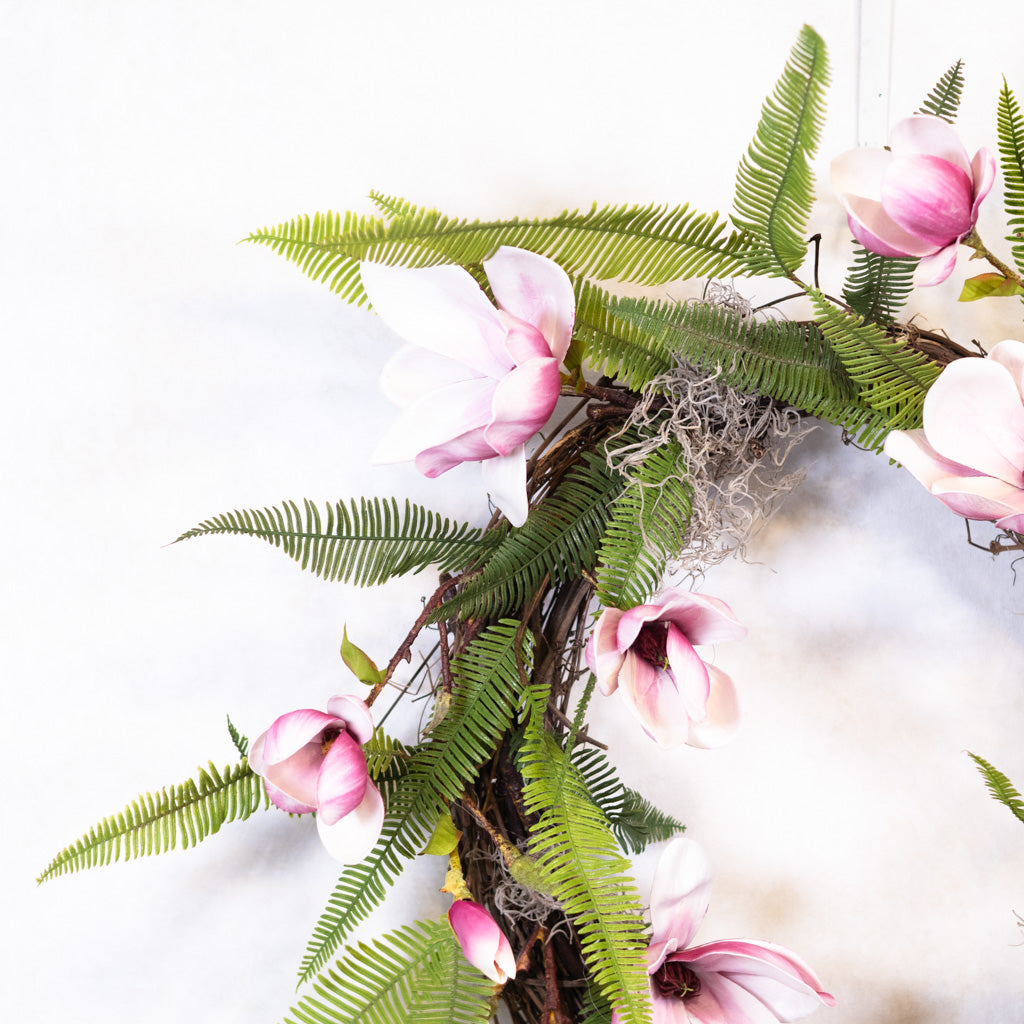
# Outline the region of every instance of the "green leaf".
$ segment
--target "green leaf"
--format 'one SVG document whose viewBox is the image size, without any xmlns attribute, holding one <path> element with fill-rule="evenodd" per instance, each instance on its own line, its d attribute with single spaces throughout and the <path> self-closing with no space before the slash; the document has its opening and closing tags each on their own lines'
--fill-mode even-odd
<svg viewBox="0 0 1024 1024">
<path fill-rule="evenodd" d="M 753 237 L 754 243 L 746 262 L 748 274 L 791 277 L 803 262 L 806 252 L 806 227 L 814 197 L 814 176 L 811 166 L 818 144 L 825 113 L 825 94 L 829 79 L 825 44 L 810 26 L 804 26 L 771 96 L 765 102 L 755 135 L 737 170 L 734 223 Z"/>
<path fill-rule="evenodd" d="M 446 856 L 456 849 L 462 833 L 455 827 L 450 814 L 446 812 L 440 815 L 436 826 L 422 852 L 423 855 L 442 855 Z"/>
<path fill-rule="evenodd" d="M 178 537 L 174 543 L 201 536 L 228 534 L 255 537 L 280 548 L 302 567 L 327 580 L 371 586 L 405 574 L 416 573 L 435 563 L 443 570 L 460 570 L 480 557 L 492 542 L 481 530 L 453 522 L 406 499 L 403 512 L 395 499 L 363 499 L 326 505 L 323 518 L 316 504 L 304 499 L 302 511 L 294 501 L 285 501 L 281 507 L 235 511 L 207 520 Z"/>
<path fill-rule="evenodd" d="M 227 716 L 227 726 L 231 739 L 241 758 L 246 758 L 248 753 L 249 740 L 235 727 L 229 716 Z"/>
<path fill-rule="evenodd" d="M 184 848 L 194 846 L 219 830 L 224 823 L 247 818 L 262 806 L 269 806 L 261 781 L 244 759 L 239 765 L 218 771 L 212 761 L 206 770 L 200 768 L 196 778 L 160 792 L 143 794 L 127 805 L 122 813 L 103 819 L 84 836 L 58 854 L 37 879 L 39 883 L 63 874 L 119 860 L 123 854 L 125 860 L 167 852 L 179 844 Z"/>
<path fill-rule="evenodd" d="M 285 1018 L 286 1024 L 484 1024 L 491 1018 L 494 984 L 466 961 L 446 919 L 421 922 L 394 930 L 368 943 L 359 943 L 347 948 L 332 970 L 320 975 L 314 983 L 315 995 L 306 995 Z"/>
<path fill-rule="evenodd" d="M 1024 801 L 1020 794 L 1007 777 L 988 762 L 975 754 L 968 752 L 985 779 L 987 787 L 993 798 L 1007 806 L 1019 821 L 1024 822 Z"/>
<path fill-rule="evenodd" d="M 476 221 L 450 219 L 434 209 L 418 208 L 403 200 L 374 193 L 372 197 L 387 219 L 329 213 L 303 217 L 252 233 L 246 240 L 268 246 L 299 266 L 311 278 L 325 283 L 347 301 L 363 304 L 366 300 L 357 269 L 361 260 L 418 267 L 444 263 L 478 265 L 503 245 L 517 246 L 552 258 L 571 274 L 651 285 L 700 276 L 728 277 L 740 269 L 746 244 L 740 234 L 725 234 L 728 225 L 715 213 L 702 215 L 686 206 L 592 206 L 588 211 L 565 211 L 557 216 L 532 220 Z"/>
<path fill-rule="evenodd" d="M 934 115 L 950 123 L 954 122 L 958 110 L 964 84 L 963 61 L 959 60 L 943 74 L 934 88 L 923 102 L 917 113 Z"/>
<path fill-rule="evenodd" d="M 1010 233 L 1005 239 L 1011 243 L 1013 258 L 1018 270 L 1024 274 L 1024 118 L 1014 95 L 1004 80 L 997 107 L 997 130 L 999 143 L 1000 163 L 1003 179 L 1004 202 Z"/>
<path fill-rule="evenodd" d="M 905 303 L 913 287 L 912 276 L 918 260 L 914 258 L 896 258 L 881 256 L 858 246 L 854 263 L 850 268 L 843 292 L 843 297 L 856 313 L 868 321 L 883 324 L 891 323 Z"/>
<path fill-rule="evenodd" d="M 340 650 L 341 656 L 345 664 L 358 680 L 368 685 L 373 686 L 382 681 L 386 673 L 379 669 L 366 653 L 350 641 L 347 636 L 347 626 L 343 626 L 343 639 Z"/>
<path fill-rule="evenodd" d="M 1017 295 L 1024 295 L 1024 288 L 1016 281 L 1011 278 L 1007 278 L 1000 274 L 994 272 L 981 274 L 966 280 L 959 298 L 961 302 L 973 301 L 988 297 L 1003 297 Z"/>
</svg>

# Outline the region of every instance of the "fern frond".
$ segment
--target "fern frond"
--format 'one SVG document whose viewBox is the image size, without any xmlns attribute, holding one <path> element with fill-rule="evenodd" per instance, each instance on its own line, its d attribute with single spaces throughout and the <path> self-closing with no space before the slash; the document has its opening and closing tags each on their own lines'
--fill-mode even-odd
<svg viewBox="0 0 1024 1024">
<path fill-rule="evenodd" d="M 881 422 L 865 432 L 862 439 L 870 447 L 879 448 L 888 430 L 917 428 L 921 425 L 924 399 L 928 389 L 940 373 L 941 368 L 922 354 L 887 336 L 881 329 L 837 308 L 818 292 L 812 290 L 809 294 L 817 314 L 817 319 L 829 343 L 842 361 L 851 378 L 858 384 L 860 400 L 881 416 Z"/>
<path fill-rule="evenodd" d="M 248 753 L 249 740 L 233 724 L 229 716 L 227 716 L 227 726 L 229 734 L 236 749 L 242 758 L 246 758 Z"/>
<path fill-rule="evenodd" d="M 81 838 L 57 855 L 38 878 L 38 883 L 63 874 L 117 861 L 123 855 L 125 860 L 167 852 L 180 844 L 184 848 L 194 846 L 216 832 L 227 822 L 246 819 L 261 806 L 268 807 L 261 780 L 244 761 L 220 772 L 211 761 L 207 770 L 200 768 L 196 779 L 159 792 L 140 795 L 119 814 L 104 819 Z"/>
<path fill-rule="evenodd" d="M 302 567 L 325 579 L 365 586 L 377 585 L 401 575 L 420 572 L 429 565 L 438 564 L 442 571 L 461 569 L 485 552 L 491 540 L 478 529 L 452 521 L 407 500 L 402 511 L 395 499 L 363 499 L 326 505 L 323 516 L 315 503 L 304 499 L 302 511 L 294 501 L 286 501 L 279 507 L 234 511 L 208 520 L 179 536 L 175 542 L 216 534 L 231 534 L 255 537 L 280 548 Z"/>
<path fill-rule="evenodd" d="M 449 710 L 433 731 L 428 742 L 414 749 L 389 795 L 382 836 L 367 859 L 342 873 L 308 944 L 299 972 L 300 981 L 307 981 L 323 967 L 340 944 L 382 900 L 409 860 L 418 854 L 435 825 L 439 813 L 447 808 L 447 801 L 458 797 L 477 773 L 480 765 L 491 756 L 498 738 L 507 727 L 521 700 L 520 663 L 528 672 L 533 644 L 529 633 L 520 633 L 518 622 L 507 620 L 484 629 L 451 665 L 456 682 Z"/>
<path fill-rule="evenodd" d="M 578 747 L 571 754 L 573 764 L 579 770 L 592 799 L 605 815 L 620 846 L 628 853 L 636 855 L 652 843 L 665 840 L 685 830 L 685 826 L 678 820 L 655 807 L 635 790 L 624 785 L 605 754 L 596 748 Z"/>
<path fill-rule="evenodd" d="M 632 471 L 626 487 L 614 504 L 598 553 L 597 596 L 604 606 L 626 609 L 644 603 L 661 588 L 668 562 L 682 550 L 692 509 L 688 470 L 682 458 L 682 446 L 675 440 L 650 453 L 642 464 Z"/>
<path fill-rule="evenodd" d="M 1007 806 L 1019 821 L 1024 822 L 1024 799 L 1006 776 L 988 762 L 975 754 L 968 752 L 984 778 L 988 789 L 993 798 Z"/>
<path fill-rule="evenodd" d="M 950 123 L 954 122 L 960 103 L 964 82 L 963 61 L 959 60 L 943 74 L 939 81 L 923 102 L 917 113 L 934 115 Z"/>
<path fill-rule="evenodd" d="M 847 279 L 843 289 L 843 298 L 855 312 L 869 322 L 888 324 L 892 322 L 907 300 L 912 289 L 912 276 L 918 261 L 914 258 L 902 258 L 884 257 L 858 246 L 853 264 L 849 269 Z"/>
<path fill-rule="evenodd" d="M 739 271 L 747 242 L 737 233 L 726 234 L 727 223 L 716 214 L 701 214 L 685 206 L 592 206 L 588 211 L 566 211 L 556 216 L 531 220 L 475 221 L 448 218 L 436 210 L 416 207 L 400 199 L 373 193 L 372 199 L 388 220 L 330 213 L 303 217 L 252 233 L 246 241 L 268 246 L 299 266 L 311 278 L 325 283 L 345 300 L 361 304 L 367 300 L 357 273 L 360 260 L 419 267 L 440 263 L 479 264 L 502 245 L 521 247 L 550 257 L 571 274 L 650 285 L 699 276 L 728 276 Z"/>
<path fill-rule="evenodd" d="M 518 765 L 525 781 L 523 797 L 527 812 L 540 816 L 531 839 L 530 853 L 536 858 L 546 886 L 560 901 L 579 934 L 583 957 L 594 985 L 617 1010 L 621 1024 L 646 1024 L 651 1018 L 648 977 L 645 966 L 646 942 L 639 896 L 603 811 L 593 802 L 578 769 L 541 725 L 548 694 L 538 687 L 520 751 Z"/>
<path fill-rule="evenodd" d="M 367 770 L 374 781 L 382 778 L 396 778 L 405 774 L 411 753 L 403 744 L 387 734 L 378 727 L 372 737 L 361 747 L 366 758 Z"/>
<path fill-rule="evenodd" d="M 422 922 L 396 929 L 368 943 L 359 943 L 347 949 L 333 969 L 319 976 L 314 983 L 315 995 L 306 995 L 285 1018 L 286 1024 L 483 1024 L 490 1019 L 493 984 L 467 962 L 446 919 Z"/>
<path fill-rule="evenodd" d="M 438 616 L 492 617 L 522 605 L 548 575 L 555 584 L 592 569 L 610 505 L 623 486 L 621 476 L 610 472 L 601 457 L 588 452 L 570 471 L 554 492 L 543 498 L 532 510 L 524 525 L 508 533 L 493 550 L 484 566 L 455 597 L 442 606 Z"/>
<path fill-rule="evenodd" d="M 1011 243 L 1013 258 L 1019 272 L 1024 273 L 1024 119 L 1017 101 L 1004 79 L 997 110 L 997 127 L 1000 157 L 1000 166 L 1003 176 L 1004 204 L 1011 232 L 1005 239 Z"/>
<path fill-rule="evenodd" d="M 824 119 L 825 95 L 829 77 L 825 44 L 810 26 L 804 26 L 771 96 L 765 101 L 756 134 L 738 168 L 734 222 L 753 237 L 755 243 L 747 260 L 748 273 L 775 276 L 791 276 L 804 260 L 806 249 L 806 226 L 814 196 L 814 175 L 810 165 L 816 151 Z"/>
</svg>

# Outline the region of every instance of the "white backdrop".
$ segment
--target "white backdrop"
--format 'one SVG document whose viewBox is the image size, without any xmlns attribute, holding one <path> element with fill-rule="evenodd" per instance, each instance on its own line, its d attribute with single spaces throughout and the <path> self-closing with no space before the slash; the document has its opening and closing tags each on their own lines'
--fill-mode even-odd
<svg viewBox="0 0 1024 1024">
<path fill-rule="evenodd" d="M 235 508 L 396 492 L 459 518 L 484 518 L 475 467 L 430 483 L 407 467 L 371 467 L 367 450 L 394 412 L 376 394 L 376 375 L 397 343 L 369 314 L 351 309 L 268 250 L 234 244 L 255 228 L 321 209 L 369 209 L 370 188 L 469 217 L 538 216 L 592 203 L 662 202 L 728 211 L 735 166 L 802 22 L 811 21 L 830 46 L 834 82 L 820 164 L 822 200 L 812 227 L 825 233 L 825 286 L 838 289 L 849 236 L 827 185 L 827 160 L 860 141 L 882 143 L 885 123 L 909 113 L 954 59 L 967 60 L 968 83 L 960 123 L 969 148 L 995 144 L 994 109 L 1002 75 L 1024 97 L 1020 9 L 970 21 L 924 1 L 753 4 L 470 2 L 139 3 L 8 0 L 0 49 L 3 208 L 2 553 L 4 796 L 0 1017 L 14 1021 L 275 1022 L 294 1000 L 294 969 L 337 875 L 308 822 L 261 814 L 190 851 L 83 873 L 36 888 L 33 881 L 54 853 L 137 794 L 183 780 L 208 759 L 233 764 L 224 713 L 253 737 L 283 710 L 320 704 L 349 683 L 337 654 L 343 623 L 356 641 L 385 661 L 432 585 L 419 577 L 368 593 L 314 579 L 272 548 L 236 538 L 166 544 L 200 519 Z M 593 732 L 610 740 L 625 778 L 685 820 L 716 866 L 717 888 L 702 936 L 774 939 L 805 956 L 840 1002 L 813 1018 L 830 1024 L 1024 1022 L 1023 827 L 989 797 L 965 750 L 978 751 L 1023 784 L 1021 678 L 1024 596 L 1008 561 L 966 547 L 961 524 L 886 460 L 843 447 L 835 430 L 823 427 L 798 452 L 809 478 L 752 546 L 748 565 L 732 561 L 709 574 L 703 589 L 730 602 L 751 635 L 715 654 L 740 687 L 746 726 L 728 748 L 661 755 L 599 703 Z M 1015 299 L 949 310 L 967 271 L 964 258 L 950 282 L 911 301 L 928 323 L 989 344 L 1020 330 Z M 378 927 L 443 909 L 438 861 L 411 869 Z M 981 225 L 990 245 L 1001 243 L 996 201 Z M 636 876 L 645 892 L 657 854 L 638 859 Z M 759 283 L 752 299 L 777 296 Z"/>
</svg>

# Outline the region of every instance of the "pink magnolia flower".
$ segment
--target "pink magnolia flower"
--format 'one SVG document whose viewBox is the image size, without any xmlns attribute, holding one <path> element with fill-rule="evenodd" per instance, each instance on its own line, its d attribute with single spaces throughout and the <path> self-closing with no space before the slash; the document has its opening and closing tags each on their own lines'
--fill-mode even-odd
<svg viewBox="0 0 1024 1024">
<path fill-rule="evenodd" d="M 747 635 L 727 604 L 718 599 L 671 588 L 653 602 L 624 611 L 607 607 L 598 619 L 585 652 L 587 663 L 606 696 L 619 690 L 629 709 L 640 721 L 645 731 L 662 747 L 671 747 L 682 743 L 705 748 L 726 743 L 738 726 L 739 714 L 734 685 L 727 674 L 701 660 L 693 646 L 740 638 Z"/>
<path fill-rule="evenodd" d="M 405 411 L 379 442 L 373 459 L 383 463 L 413 460 L 423 475 L 433 478 L 464 462 L 481 461 L 486 489 L 514 526 L 522 525 L 528 513 L 524 444 L 544 425 L 555 407 L 560 388 L 559 366 L 569 347 L 576 304 L 570 279 L 556 263 L 542 256 L 518 248 L 502 247 L 483 266 L 498 307 L 491 303 L 469 272 L 453 264 L 416 269 L 361 263 L 361 280 L 376 312 L 394 331 L 413 344 L 400 350 L 384 368 L 382 387 Z"/>
<path fill-rule="evenodd" d="M 674 839 L 664 850 L 657 868 L 651 894 L 652 939 L 646 954 L 653 1009 L 653 1024 L 773 1024 L 801 1019 L 822 1005 L 834 1006 L 835 998 L 822 990 L 820 981 L 799 957 L 777 944 L 747 940 L 720 940 L 698 945 L 690 945 L 708 909 L 712 875 L 703 850 L 690 839 Z"/>
<path fill-rule="evenodd" d="M 850 229 L 858 242 L 872 252 L 891 257 L 922 257 L 914 273 L 914 283 L 925 286 L 944 282 L 955 266 L 957 245 L 976 225 L 979 207 L 994 183 L 996 164 L 994 156 L 982 148 L 970 159 L 955 129 L 944 120 L 928 115 L 915 115 L 898 122 L 890 132 L 890 149 L 855 149 L 842 154 L 831 165 L 832 182 L 847 213 Z"/>
<path fill-rule="evenodd" d="M 1024 343 L 1006 339 L 995 346 L 986 358 L 960 358 L 947 366 L 929 389 L 924 402 L 923 429 L 890 432 L 883 449 L 952 510 L 965 518 L 994 521 L 997 527 L 1024 534 Z"/>
<path fill-rule="evenodd" d="M 478 903 L 465 899 L 456 899 L 449 910 L 448 915 L 449 922 L 467 960 L 484 974 L 498 984 L 502 984 L 516 976 L 516 962 L 508 939 L 487 910 Z"/>
<path fill-rule="evenodd" d="M 253 743 L 248 757 L 251 768 L 263 778 L 266 791 L 273 804 L 290 813 L 315 812 L 319 834 L 330 855 L 345 863 L 356 863 L 369 853 L 380 835 L 384 814 L 383 800 L 369 775 L 361 746 L 373 735 L 373 719 L 365 703 L 353 695 L 332 696 L 325 713 L 310 709 L 297 710 L 281 716 Z"/>
</svg>

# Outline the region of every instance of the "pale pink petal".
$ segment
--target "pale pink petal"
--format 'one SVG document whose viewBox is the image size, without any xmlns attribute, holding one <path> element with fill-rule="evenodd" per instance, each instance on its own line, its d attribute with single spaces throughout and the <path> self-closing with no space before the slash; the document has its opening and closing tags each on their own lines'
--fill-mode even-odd
<svg viewBox="0 0 1024 1024">
<path fill-rule="evenodd" d="M 506 936 L 485 908 L 470 900 L 455 900 L 448 913 L 449 922 L 467 960 L 485 975 L 498 984 L 503 984 L 516 975 L 515 959 Z"/>
<path fill-rule="evenodd" d="M 318 779 L 323 758 L 320 733 L 315 738 L 283 760 L 272 764 L 265 764 L 261 773 L 265 782 L 271 785 L 291 801 L 303 805 L 306 809 L 315 806 Z M 275 800 L 276 805 L 283 809 L 290 810 L 284 803 Z"/>
<path fill-rule="evenodd" d="M 694 645 L 708 644 L 741 639 L 747 635 L 747 629 L 739 623 L 728 604 L 718 598 L 694 593 L 678 588 L 674 588 L 660 595 L 656 602 L 662 605 L 663 611 L 660 617 L 675 624 Z"/>
<path fill-rule="evenodd" d="M 995 478 L 982 476 L 939 478 L 931 485 L 930 491 L 953 511 L 967 519 L 988 520 L 994 521 L 1019 513 L 1024 505 L 1024 491 Z"/>
<path fill-rule="evenodd" d="M 846 196 L 844 202 L 848 216 L 848 225 L 854 237 L 864 248 L 883 256 L 898 258 L 911 256 L 920 257 L 928 255 L 935 251 L 934 245 L 911 234 L 897 224 L 886 212 L 880 202 L 853 196 Z"/>
<path fill-rule="evenodd" d="M 664 608 L 658 599 L 649 604 L 639 605 L 625 611 L 620 618 L 617 629 L 617 644 L 620 650 L 628 650 L 635 642 L 645 624 L 660 620 L 664 613 Z"/>
<path fill-rule="evenodd" d="M 619 691 L 628 708 L 638 719 L 649 736 L 666 749 L 685 743 L 688 736 L 690 723 L 686 703 L 669 673 L 658 669 L 631 651 L 626 655 L 619 677 Z M 697 658 L 692 668 L 695 672 L 704 669 L 703 663 Z M 704 674 L 704 686 L 708 685 Z"/>
<path fill-rule="evenodd" d="M 486 440 L 486 428 L 481 426 L 444 443 L 424 450 L 415 457 L 414 463 L 418 471 L 427 477 L 433 479 L 463 463 L 481 461 L 496 458 L 496 452 Z"/>
<path fill-rule="evenodd" d="M 617 631 L 619 622 L 623 614 L 621 610 L 607 607 L 600 615 L 587 646 L 585 653 L 588 666 L 597 678 L 597 684 L 605 695 L 609 695 L 617 689 L 619 672 L 625 659 L 625 652 L 619 648 L 617 641 Z"/>
<path fill-rule="evenodd" d="M 997 528 L 1014 532 L 1020 534 L 1024 534 L 1024 511 L 1019 511 L 996 520 L 995 524 Z"/>
<path fill-rule="evenodd" d="M 362 802 L 369 780 L 365 756 L 360 745 L 346 732 L 342 732 L 335 739 L 324 757 L 318 779 L 316 803 L 318 818 L 323 819 L 325 825 L 332 825 L 350 813 Z"/>
<path fill-rule="evenodd" d="M 281 810 L 291 814 L 302 814 L 316 811 L 315 804 L 302 801 L 294 798 L 277 787 L 265 777 L 263 784 L 268 797 L 274 805 Z"/>
<path fill-rule="evenodd" d="M 466 380 L 485 376 L 462 363 L 437 354 L 420 346 L 408 345 L 402 347 L 384 366 L 380 379 L 381 389 L 385 396 L 400 406 L 407 406 L 420 398 L 424 393 Z"/>
<path fill-rule="evenodd" d="M 935 481 L 945 477 L 970 475 L 972 471 L 960 464 L 944 458 L 930 445 L 923 429 L 902 430 L 888 433 L 883 446 L 884 453 L 903 466 L 921 483 L 930 489 Z"/>
<path fill-rule="evenodd" d="M 881 186 L 884 175 L 892 160 L 892 154 L 886 150 L 875 148 L 859 148 L 845 152 L 832 161 L 830 169 L 832 186 L 844 204 L 850 196 L 860 197 L 877 202 L 881 200 Z"/>
<path fill-rule="evenodd" d="M 336 724 L 336 719 L 332 716 L 313 709 L 301 709 L 279 716 L 263 736 L 262 761 L 267 765 L 273 765 L 289 757 L 320 734 L 326 727 Z"/>
<path fill-rule="evenodd" d="M 487 442 L 501 455 L 506 455 L 532 437 L 548 420 L 558 399 L 560 387 L 560 378 L 556 362 L 550 358 L 529 360 L 518 366 L 500 381 L 493 396 L 491 421 L 485 432 Z"/>
<path fill-rule="evenodd" d="M 1001 366 L 1008 371 L 1024 401 L 1024 343 L 1013 339 L 1009 339 L 997 343 L 988 354 L 987 359 Z"/>
<path fill-rule="evenodd" d="M 492 403 L 497 382 L 491 378 L 477 377 L 424 393 L 405 409 L 379 440 L 372 456 L 374 462 L 380 464 L 409 461 L 425 450 L 442 445 L 471 431 L 488 426 L 492 417 Z"/>
<path fill-rule="evenodd" d="M 683 703 L 687 718 L 693 721 L 700 721 L 705 717 L 707 700 L 710 692 L 710 683 L 707 667 L 696 653 L 691 643 L 683 633 L 674 623 L 669 623 L 666 636 L 666 655 L 668 663 L 668 669 Z"/>
<path fill-rule="evenodd" d="M 365 262 L 359 265 L 363 285 L 375 311 L 395 332 L 408 341 L 465 364 L 484 375 L 499 378 L 513 367 L 504 349 L 505 329 L 496 310 L 470 274 L 459 266 L 447 265 L 415 269 Z"/>
<path fill-rule="evenodd" d="M 710 973 L 699 975 L 701 987 L 699 993 L 686 999 L 685 1004 L 692 1020 L 706 1024 L 778 1024 L 779 1020 L 764 1004 L 723 975 Z"/>
<path fill-rule="evenodd" d="M 891 130 L 889 140 L 892 153 L 897 157 L 909 155 L 930 155 L 947 161 L 967 174 L 972 171 L 966 150 L 956 129 L 943 119 L 930 115 L 913 115 L 895 124 Z"/>
<path fill-rule="evenodd" d="M 1018 487 L 1024 485 L 1024 407 L 1012 375 L 1003 367 L 986 359 L 962 358 L 946 367 L 928 391 L 924 405 L 924 428 L 931 446 L 945 457 L 984 474 L 1001 479 Z"/>
<path fill-rule="evenodd" d="M 972 225 L 976 223 L 981 202 L 987 197 L 994 184 L 996 172 L 996 159 L 986 148 L 980 148 L 974 157 L 971 166 L 971 171 L 974 184 L 974 200 L 972 208 Z"/>
<path fill-rule="evenodd" d="M 505 339 L 505 346 L 509 356 L 516 365 L 535 358 L 552 359 L 549 343 L 536 327 L 499 309 L 499 314 L 508 332 Z M 559 362 L 555 360 L 556 371 Z"/>
<path fill-rule="evenodd" d="M 368 782 L 361 803 L 342 819 L 332 825 L 327 823 L 321 814 L 317 814 L 317 826 L 319 835 L 328 853 L 335 859 L 345 864 L 354 864 L 364 859 L 376 845 L 383 823 L 385 810 L 382 797 L 373 783 Z"/>
<path fill-rule="evenodd" d="M 940 284 L 948 278 L 955 268 L 958 252 L 959 238 L 947 246 L 930 255 L 924 256 L 915 268 L 912 279 L 915 286 L 920 287 L 930 287 Z"/>
<path fill-rule="evenodd" d="M 564 358 L 569 346 L 574 321 L 575 299 L 571 281 L 561 267 L 550 259 L 523 249 L 502 246 L 492 258 L 484 262 L 484 268 L 496 300 L 502 309 L 537 328 L 549 343 L 550 353 L 559 364 Z"/>
<path fill-rule="evenodd" d="M 328 713 L 342 720 L 346 730 L 358 744 L 362 745 L 369 741 L 374 733 L 374 725 L 371 711 L 363 700 L 354 694 L 334 695 L 328 702 L 327 707 Z"/>
<path fill-rule="evenodd" d="M 970 231 L 973 196 L 973 184 L 968 173 L 938 157 L 923 155 L 894 159 L 885 175 L 882 186 L 882 203 L 886 212 L 898 225 L 911 234 L 935 246 L 945 246 Z"/>
<path fill-rule="evenodd" d="M 656 869 L 651 891 L 651 904 L 652 944 L 664 943 L 668 939 L 675 939 L 678 947 L 689 946 L 708 910 L 712 881 L 712 874 L 710 864 L 702 848 L 694 841 L 680 837 L 670 841 L 662 853 Z"/>
<path fill-rule="evenodd" d="M 505 455 L 482 461 L 482 473 L 485 487 L 495 505 L 499 508 L 514 527 L 520 527 L 526 522 L 529 508 L 526 486 L 526 465 L 525 450 L 522 445 Z"/>
<path fill-rule="evenodd" d="M 691 721 L 688 736 L 686 740 L 687 745 L 704 749 L 713 749 L 730 741 L 738 730 L 740 722 L 740 715 L 738 699 L 733 682 L 727 674 L 714 666 L 706 665 L 710 683 L 710 694 L 706 703 L 706 714 L 702 721 Z"/>
</svg>

